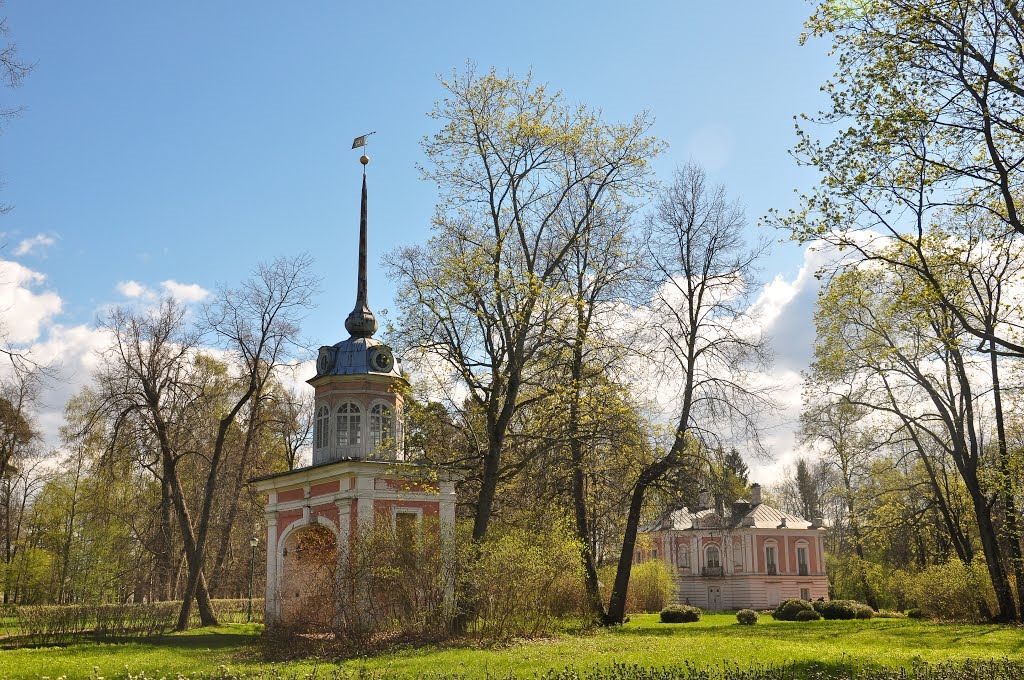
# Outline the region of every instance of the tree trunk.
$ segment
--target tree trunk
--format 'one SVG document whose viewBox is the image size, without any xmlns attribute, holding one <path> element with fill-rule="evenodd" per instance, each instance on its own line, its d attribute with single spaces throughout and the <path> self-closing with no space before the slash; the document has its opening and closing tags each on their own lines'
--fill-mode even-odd
<svg viewBox="0 0 1024 680">
<path fill-rule="evenodd" d="M 621 624 L 624 620 L 627 595 L 637 535 L 646 489 L 646 482 L 638 481 L 631 496 L 623 540 L 622 548 L 620 552 L 615 579 L 605 618 L 605 625 Z"/>
<path fill-rule="evenodd" d="M 1004 501 L 1006 532 L 1016 587 L 1017 601 L 1024 608 L 1024 560 L 1021 548 L 1021 534 L 1015 496 L 1015 487 L 1006 438 L 998 365 L 998 357 L 994 345 L 990 344 L 990 361 L 994 406 L 994 413 L 997 427 L 998 447 L 999 487 Z M 1014 620 L 1020 621 L 1019 613 L 1014 608 Z"/>
</svg>

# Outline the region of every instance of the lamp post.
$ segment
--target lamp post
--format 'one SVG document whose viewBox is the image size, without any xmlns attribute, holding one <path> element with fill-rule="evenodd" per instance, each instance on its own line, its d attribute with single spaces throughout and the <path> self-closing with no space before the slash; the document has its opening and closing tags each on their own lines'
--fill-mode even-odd
<svg viewBox="0 0 1024 680">
<path fill-rule="evenodd" d="M 249 543 L 251 548 L 250 573 L 249 583 L 248 602 L 247 622 L 251 622 L 252 618 L 252 611 L 253 589 L 256 549 L 259 542 L 258 538 L 254 536 L 250 539 Z"/>
</svg>

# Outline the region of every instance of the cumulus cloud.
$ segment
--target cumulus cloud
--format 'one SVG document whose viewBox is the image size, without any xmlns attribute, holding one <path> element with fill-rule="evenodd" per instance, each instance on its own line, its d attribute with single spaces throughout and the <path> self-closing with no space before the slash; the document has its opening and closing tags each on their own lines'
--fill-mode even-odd
<svg viewBox="0 0 1024 680">
<path fill-rule="evenodd" d="M 129 298 L 147 298 L 152 297 L 152 292 L 141 284 L 133 280 L 117 282 L 116 287 L 117 291 L 122 295 Z"/>
<path fill-rule="evenodd" d="M 171 297 L 184 304 L 193 304 L 205 300 L 211 293 L 197 283 L 181 283 L 172 279 L 161 281 L 159 291 L 153 289 L 143 284 L 133 280 L 120 281 L 116 286 L 117 291 L 125 297 L 146 302 L 153 302 L 162 296 Z"/>
<path fill-rule="evenodd" d="M 21 256 L 39 253 L 44 249 L 54 245 L 57 241 L 52 237 L 41 233 L 32 237 L 21 240 L 16 247 L 14 251 L 14 256 Z"/>
<path fill-rule="evenodd" d="M 161 287 L 165 294 L 181 302 L 188 304 L 200 302 L 207 298 L 210 294 L 209 291 L 198 284 L 186 284 L 171 280 L 166 280 L 161 282 Z"/>
<path fill-rule="evenodd" d="M 3 324 L 0 328 L 10 342 L 20 344 L 33 342 L 41 336 L 43 326 L 51 320 L 62 310 L 62 300 L 57 293 L 41 289 L 46 277 L 16 262 L 0 260 L 0 318 Z"/>
</svg>

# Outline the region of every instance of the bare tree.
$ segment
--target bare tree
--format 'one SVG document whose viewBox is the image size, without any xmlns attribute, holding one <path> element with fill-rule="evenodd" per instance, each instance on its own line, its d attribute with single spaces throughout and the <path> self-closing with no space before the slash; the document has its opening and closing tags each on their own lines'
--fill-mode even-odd
<svg viewBox="0 0 1024 680">
<path fill-rule="evenodd" d="M 669 443 L 656 458 L 642 469 L 631 491 L 626 526 L 607 616 L 609 623 L 622 622 L 636 539 L 647 491 L 685 461 L 699 443 L 708 450 L 733 431 L 755 434 L 757 409 L 771 404 L 767 391 L 749 386 L 745 370 L 767 363 L 765 344 L 749 310 L 756 263 L 766 248 L 764 244 L 748 247 L 743 238 L 745 223 L 741 206 L 729 200 L 723 186 L 709 186 L 703 169 L 691 163 L 678 170 L 671 185 L 662 192 L 649 221 L 647 255 L 657 284 L 651 301 L 652 325 L 657 347 L 652 354 L 663 358 L 670 381 L 678 386 Z"/>
<path fill-rule="evenodd" d="M 140 312 L 117 308 L 102 323 L 113 337 L 112 348 L 106 352 L 97 381 L 103 407 L 112 417 L 115 439 L 139 426 L 157 442 L 157 460 L 142 461 L 161 479 L 172 505 L 184 545 L 187 573 L 177 628 L 187 628 L 193 603 L 197 602 L 202 625 L 216 624 L 204 573 L 214 505 L 227 478 L 223 473 L 229 449 L 228 435 L 242 411 L 259 400 L 279 364 L 287 358 L 298 333 L 297 322 L 310 301 L 317 282 L 307 272 L 311 259 L 303 255 L 258 266 L 252 277 L 236 289 L 222 288 L 216 301 L 205 309 L 203 328 L 227 356 L 234 390 L 220 399 L 216 412 L 206 412 L 211 404 L 209 394 L 211 362 L 199 360 L 200 334 L 187 323 L 186 310 L 172 300 L 165 300 L 157 309 Z M 185 465 L 201 469 L 197 491 L 191 495 L 182 477 Z M 212 418 L 212 436 L 196 436 Z"/>
</svg>

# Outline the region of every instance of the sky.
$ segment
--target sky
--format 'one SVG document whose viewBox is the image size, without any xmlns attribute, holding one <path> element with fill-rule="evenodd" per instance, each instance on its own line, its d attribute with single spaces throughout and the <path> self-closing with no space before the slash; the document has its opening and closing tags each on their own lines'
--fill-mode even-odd
<svg viewBox="0 0 1024 680">
<path fill-rule="evenodd" d="M 369 255 L 372 266 L 391 248 L 426 241 L 436 198 L 435 188 L 420 178 L 421 140 L 437 128 L 427 114 L 443 93 L 437 79 L 468 63 L 534 78 L 562 91 L 568 101 L 598 106 L 609 120 L 625 120 L 646 109 L 655 119 L 653 133 L 670 145 L 652 164 L 662 182 L 681 164 L 694 159 L 745 205 L 751 235 L 779 241 L 763 264 L 760 304 L 771 312 L 765 326 L 774 339 L 777 376 L 794 379 L 810 358 L 818 256 L 757 222 L 770 209 L 795 208 L 797 193 L 811 188 L 816 176 L 793 161 L 794 115 L 824 107 L 820 86 L 834 69 L 823 42 L 797 43 L 811 5 L 797 0 L 731 2 L 536 2 L 502 3 L 182 2 L 166 3 L 8 0 L 1 8 L 21 57 L 36 66 L 20 88 L 0 91 L 0 105 L 24 107 L 0 134 L 0 201 L 15 207 L 0 219 L 0 312 L 11 339 L 61 363 L 62 379 L 47 392 L 40 423 L 53 443 L 67 397 L 85 383 L 103 340 L 95 321 L 109 306 L 172 294 L 187 303 L 201 303 L 218 285 L 239 283 L 258 262 L 307 251 L 324 286 L 303 331 L 319 345 L 345 338 L 343 322 L 354 301 L 360 168 L 352 138 L 374 130 L 369 149 Z M 783 423 L 765 436 L 775 459 L 750 461 L 755 474 L 773 478 L 794 456 L 791 422 L 799 407 L 799 389 L 789 391 Z M 394 287 L 378 263 L 369 273 L 370 304 L 380 317 L 392 303 Z"/>
</svg>

